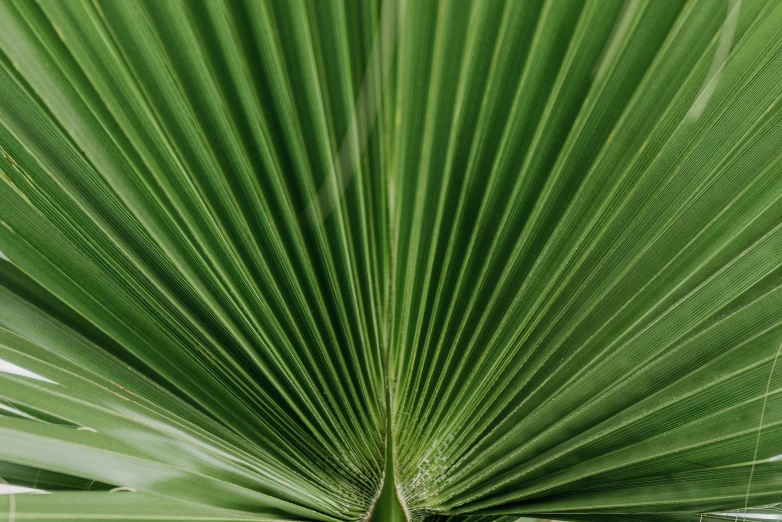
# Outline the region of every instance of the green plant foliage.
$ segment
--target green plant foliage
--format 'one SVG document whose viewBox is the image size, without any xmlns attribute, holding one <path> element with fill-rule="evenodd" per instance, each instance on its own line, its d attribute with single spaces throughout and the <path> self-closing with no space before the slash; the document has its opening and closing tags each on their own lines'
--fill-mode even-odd
<svg viewBox="0 0 782 522">
<path fill-rule="evenodd" d="M 692 521 L 775 516 L 782 496 L 782 287 L 782 1 L 760 0 L 2 0 L 0 15 L 0 360 L 29 373 L 0 372 L 0 478 L 9 484 L 45 490 L 51 494 L 0 495 L 0 520 L 227 521 L 279 520 L 512 522 L 526 518 L 589 521 Z"/>
</svg>

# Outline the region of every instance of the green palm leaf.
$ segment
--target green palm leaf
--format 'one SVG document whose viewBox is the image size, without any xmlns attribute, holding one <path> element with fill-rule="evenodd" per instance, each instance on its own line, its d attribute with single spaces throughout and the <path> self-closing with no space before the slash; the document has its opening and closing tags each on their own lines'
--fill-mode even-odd
<svg viewBox="0 0 782 522">
<path fill-rule="evenodd" d="M 0 520 L 416 520 L 515 521 L 525 517 L 566 520 L 774 520 L 782 490 L 782 214 L 782 3 L 772 0 L 407 1 L 399 0 L 184 1 L 6 0 L 0 4 L 0 371 L 0 478 L 9 484 L 50 493 L 0 496 Z"/>
</svg>

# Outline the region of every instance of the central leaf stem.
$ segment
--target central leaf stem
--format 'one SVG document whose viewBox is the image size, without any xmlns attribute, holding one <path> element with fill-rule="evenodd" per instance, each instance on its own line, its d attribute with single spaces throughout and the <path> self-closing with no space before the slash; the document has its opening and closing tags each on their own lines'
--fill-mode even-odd
<svg viewBox="0 0 782 522">
<path fill-rule="evenodd" d="M 406 515 L 397 495 L 394 476 L 394 456 L 393 444 L 394 440 L 392 427 L 391 402 L 390 391 L 387 387 L 386 392 L 386 400 L 385 469 L 382 489 L 372 511 L 370 522 L 407 522 Z"/>
</svg>

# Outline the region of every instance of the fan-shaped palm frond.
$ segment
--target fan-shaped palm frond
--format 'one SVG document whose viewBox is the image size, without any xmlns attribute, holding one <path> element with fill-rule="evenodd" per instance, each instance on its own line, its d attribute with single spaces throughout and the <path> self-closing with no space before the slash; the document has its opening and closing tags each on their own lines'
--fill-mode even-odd
<svg viewBox="0 0 782 522">
<path fill-rule="evenodd" d="M 564 520 L 692 520 L 775 516 L 768 504 L 782 500 L 782 181 L 782 2 L 774 0 L 408 0 L 5 0 L 0 3 L 0 333 L 0 474 L 8 484 L 50 493 L 0 496 L 0 520 L 421 520 L 512 521 L 524 516 Z"/>
</svg>

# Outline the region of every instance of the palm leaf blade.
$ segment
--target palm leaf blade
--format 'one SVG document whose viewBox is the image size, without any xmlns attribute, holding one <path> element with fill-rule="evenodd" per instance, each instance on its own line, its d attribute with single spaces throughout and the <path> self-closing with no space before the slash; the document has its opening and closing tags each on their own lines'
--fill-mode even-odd
<svg viewBox="0 0 782 522">
<path fill-rule="evenodd" d="M 54 491 L 51 495 L 7 497 L 8 519 L 179 520 L 388 520 L 448 517 L 501 520 L 511 516 L 667 520 L 726 517 L 733 511 L 780 500 L 782 300 L 782 117 L 782 5 L 772 1 L 405 2 L 396 1 L 111 2 L 11 0 L 0 5 L 0 231 L 0 359 L 43 378 L 0 373 L 0 473 L 9 483 Z"/>
</svg>

